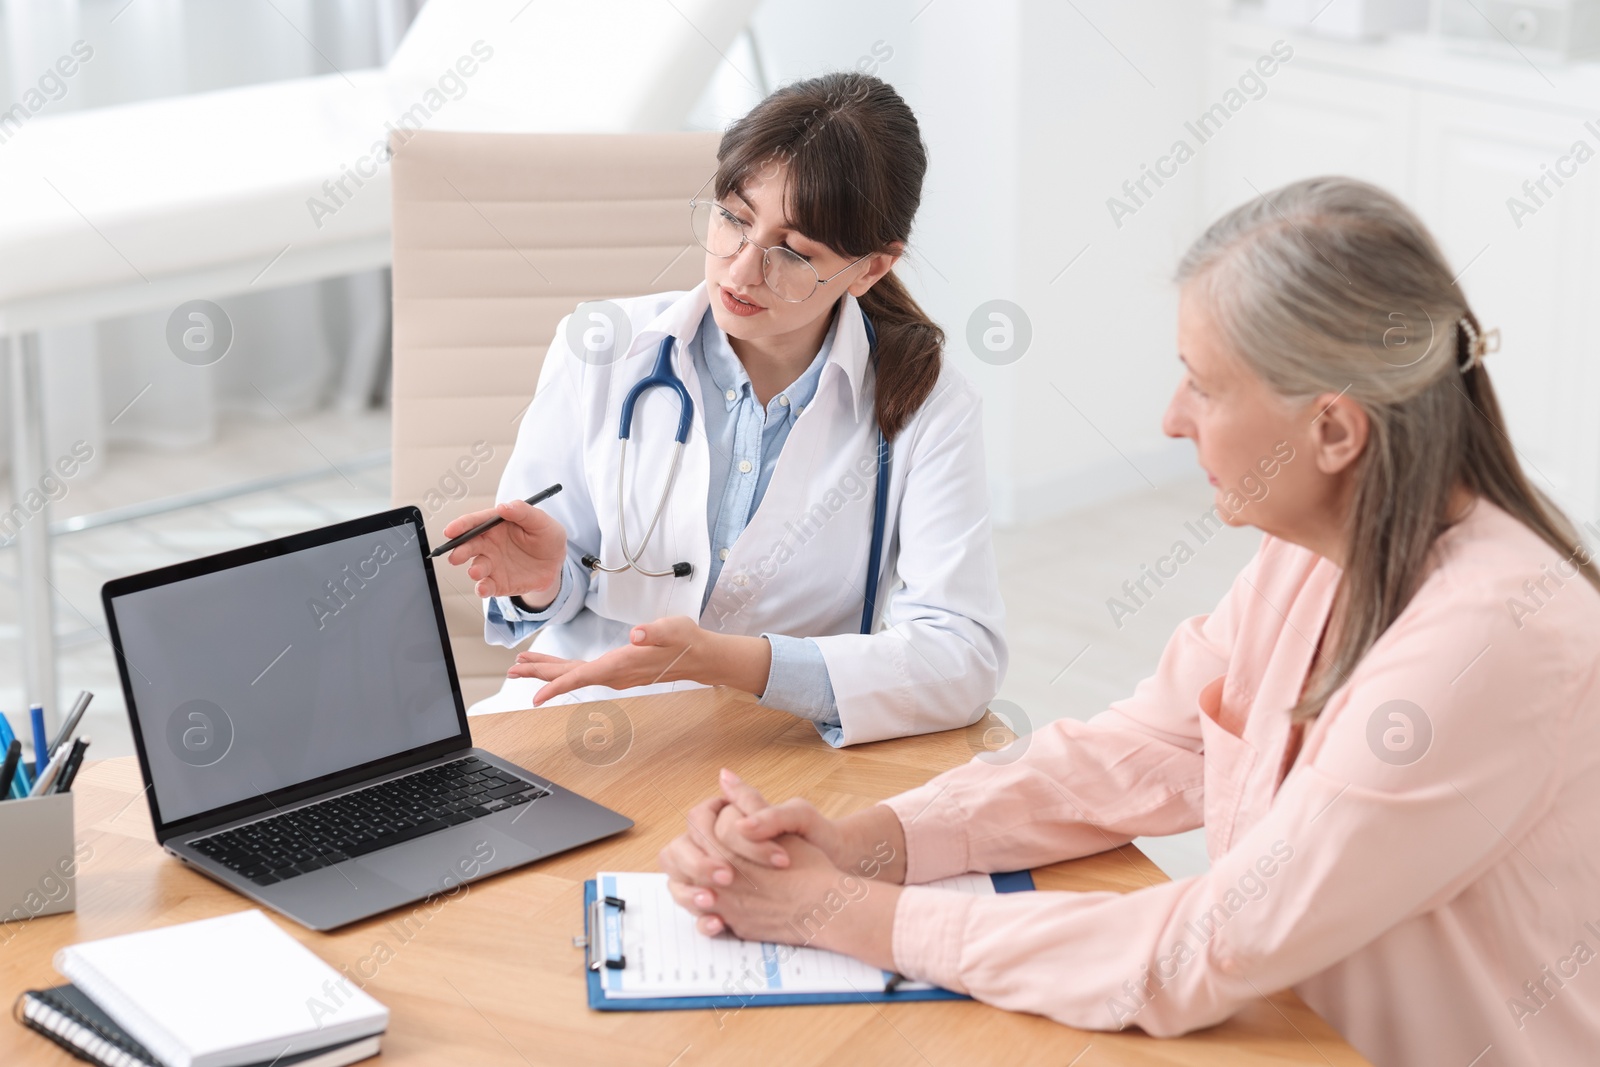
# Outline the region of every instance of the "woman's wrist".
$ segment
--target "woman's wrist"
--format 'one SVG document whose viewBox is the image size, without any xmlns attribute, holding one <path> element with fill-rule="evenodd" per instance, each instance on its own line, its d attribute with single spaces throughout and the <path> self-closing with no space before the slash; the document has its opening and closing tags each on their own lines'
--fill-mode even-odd
<svg viewBox="0 0 1600 1067">
<path fill-rule="evenodd" d="M 895 812 L 881 803 L 836 821 L 841 856 L 833 857 L 835 865 L 848 875 L 858 875 L 867 881 L 865 891 L 859 899 L 851 898 L 834 922 L 823 928 L 817 947 L 843 952 L 888 972 L 896 969 L 893 947 L 894 919 L 906 870 L 904 831 Z"/>
<path fill-rule="evenodd" d="M 708 685 L 722 685 L 748 692 L 758 696 L 764 692 L 771 669 L 771 647 L 765 638 L 703 631 L 703 636 L 699 639 L 700 655 L 695 657 L 694 672 L 688 679 Z"/>
<path fill-rule="evenodd" d="M 525 596 L 521 594 L 512 594 L 508 598 L 514 607 L 528 614 L 535 614 L 546 611 L 554 601 L 555 597 L 554 593 L 547 595 L 530 592 Z"/>
<path fill-rule="evenodd" d="M 886 805 L 877 804 L 836 821 L 840 837 L 839 855 L 831 858 L 840 868 L 880 882 L 902 884 L 906 874 L 905 835 L 897 815 Z"/>
<path fill-rule="evenodd" d="M 820 929 L 812 944 L 816 947 L 849 955 L 885 971 L 896 971 L 893 947 L 894 919 L 899 899 L 904 890 L 900 885 L 871 883 L 858 899 L 847 898 L 847 902 L 834 918 Z"/>
<path fill-rule="evenodd" d="M 561 592 L 565 570 L 564 565 L 557 569 L 555 576 L 551 583 L 544 588 L 525 591 L 509 597 L 513 604 L 521 610 L 531 613 L 537 613 L 547 610 Z"/>
</svg>

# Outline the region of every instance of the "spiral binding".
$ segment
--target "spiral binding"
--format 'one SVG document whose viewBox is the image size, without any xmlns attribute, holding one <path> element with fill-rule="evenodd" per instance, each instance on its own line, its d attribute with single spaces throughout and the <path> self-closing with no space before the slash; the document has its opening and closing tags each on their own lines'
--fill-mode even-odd
<svg viewBox="0 0 1600 1067">
<path fill-rule="evenodd" d="M 79 1059 L 107 1067 L 163 1067 L 146 1049 L 125 1035 L 108 1031 L 86 1016 L 53 989 L 25 991 L 14 1003 L 13 1016 L 17 1022 L 41 1034 Z"/>
</svg>

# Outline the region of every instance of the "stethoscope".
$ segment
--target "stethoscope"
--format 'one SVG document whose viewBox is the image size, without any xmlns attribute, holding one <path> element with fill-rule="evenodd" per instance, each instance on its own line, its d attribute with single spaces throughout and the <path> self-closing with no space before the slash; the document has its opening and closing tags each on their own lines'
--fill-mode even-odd
<svg viewBox="0 0 1600 1067">
<path fill-rule="evenodd" d="M 690 562 L 678 562 L 666 570 L 650 570 L 638 563 L 656 531 L 681 466 L 681 459 L 692 421 L 694 405 L 690 394 L 672 365 L 672 351 L 676 339 L 669 335 L 661 341 L 652 371 L 633 386 L 626 395 L 621 408 L 619 434 L 620 450 L 617 487 L 619 543 L 626 563 L 613 567 L 604 566 L 596 554 L 583 555 L 582 562 L 593 571 L 616 573 L 631 569 L 650 577 L 687 577 L 693 572 Z M 629 546 L 625 516 L 625 482 L 626 456 L 635 405 L 647 390 L 659 387 L 669 388 L 679 398 L 680 410 L 668 478 L 650 523 L 636 550 Z M 878 455 L 875 504 L 860 633 L 871 634 L 885 530 L 890 463 L 889 445 L 880 427 L 878 434 Z M 863 310 L 862 316 L 869 344 L 869 360 L 875 356 L 876 332 Z"/>
</svg>

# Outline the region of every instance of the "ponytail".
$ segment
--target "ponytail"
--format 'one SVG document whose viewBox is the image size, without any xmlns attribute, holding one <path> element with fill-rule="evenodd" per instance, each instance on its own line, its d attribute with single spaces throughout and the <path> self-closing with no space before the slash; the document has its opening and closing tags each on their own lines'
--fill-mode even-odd
<svg viewBox="0 0 1600 1067">
<path fill-rule="evenodd" d="M 875 417 L 885 438 L 892 441 L 933 392 L 940 373 L 944 331 L 926 315 L 897 276 L 891 271 L 878 280 L 858 301 L 873 325 L 877 339 L 875 369 Z"/>
</svg>

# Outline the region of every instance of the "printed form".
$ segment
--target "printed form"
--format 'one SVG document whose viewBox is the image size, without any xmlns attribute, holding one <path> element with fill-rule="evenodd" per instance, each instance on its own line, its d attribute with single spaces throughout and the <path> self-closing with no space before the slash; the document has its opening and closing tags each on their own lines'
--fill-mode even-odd
<svg viewBox="0 0 1600 1067">
<path fill-rule="evenodd" d="M 847 956 L 817 948 L 744 941 L 727 934 L 709 938 L 696 930 L 693 916 L 673 902 L 665 873 L 602 872 L 598 876 L 598 893 L 626 902 L 620 916 L 609 907 L 604 934 L 607 959 L 624 958 L 624 968 L 604 970 L 606 998 L 727 995 L 748 996 L 801 993 L 881 992 L 888 975 L 877 968 Z M 929 883 L 933 887 L 989 895 L 996 891 L 988 874 L 965 874 Z M 925 983 L 905 982 L 898 988 L 905 990 L 932 988 Z M 852 904 L 841 889 L 838 898 L 846 909 Z M 818 915 L 832 918 L 824 905 Z"/>
</svg>

